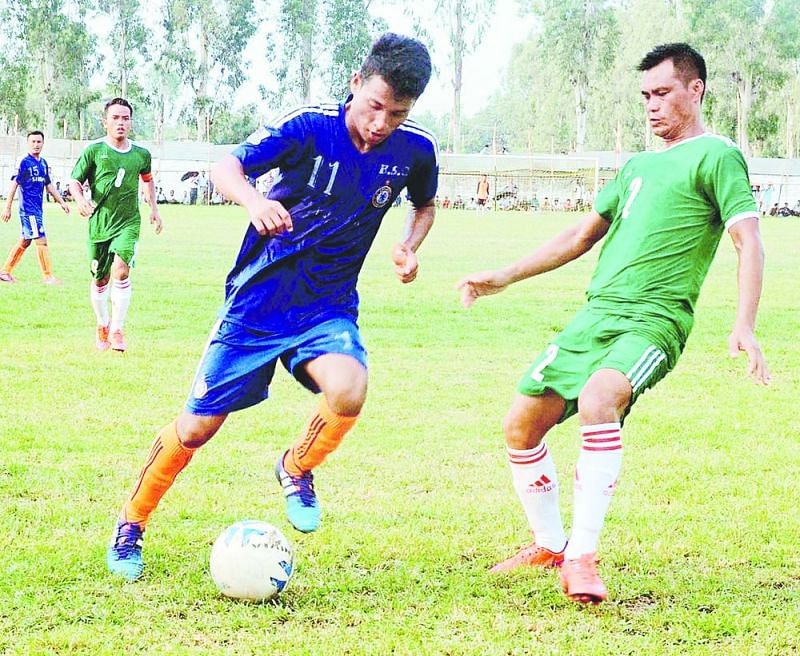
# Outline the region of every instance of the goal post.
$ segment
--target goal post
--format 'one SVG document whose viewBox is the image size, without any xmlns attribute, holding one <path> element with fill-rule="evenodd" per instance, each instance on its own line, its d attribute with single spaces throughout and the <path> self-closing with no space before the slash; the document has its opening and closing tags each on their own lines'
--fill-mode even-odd
<svg viewBox="0 0 800 656">
<path fill-rule="evenodd" d="M 443 154 L 440 159 L 440 167 L 438 196 L 440 203 L 452 207 L 469 207 L 474 201 L 479 180 L 486 174 L 490 188 L 490 206 L 496 209 L 516 209 L 523 210 L 541 208 L 562 209 L 566 206 L 576 209 L 584 209 L 591 206 L 600 183 L 600 166 L 598 158 L 562 155 L 463 155 Z"/>
</svg>

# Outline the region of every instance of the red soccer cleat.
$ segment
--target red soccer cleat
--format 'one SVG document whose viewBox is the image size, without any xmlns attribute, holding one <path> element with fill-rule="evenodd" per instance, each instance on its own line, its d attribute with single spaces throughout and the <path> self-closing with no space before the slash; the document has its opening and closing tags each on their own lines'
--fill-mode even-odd
<svg viewBox="0 0 800 656">
<path fill-rule="evenodd" d="M 535 542 L 520 549 L 516 554 L 492 567 L 489 571 L 496 573 L 511 571 L 521 567 L 539 567 L 543 568 L 560 567 L 564 559 L 563 552 L 554 552 L 538 545 Z"/>
<path fill-rule="evenodd" d="M 113 350 L 120 352 L 126 351 L 127 347 L 122 330 L 120 329 L 113 331 L 110 335 L 110 345 Z"/>
<path fill-rule="evenodd" d="M 597 561 L 595 553 L 587 553 L 576 559 L 565 560 L 561 568 L 560 577 L 564 593 L 575 602 L 598 604 L 607 599 L 608 593 L 607 589 L 597 572 Z"/>
</svg>

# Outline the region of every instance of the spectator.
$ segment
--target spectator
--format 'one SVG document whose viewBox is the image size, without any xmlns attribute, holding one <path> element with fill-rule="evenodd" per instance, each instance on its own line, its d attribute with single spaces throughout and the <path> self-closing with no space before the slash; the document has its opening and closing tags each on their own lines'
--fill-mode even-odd
<svg viewBox="0 0 800 656">
<path fill-rule="evenodd" d="M 777 210 L 777 215 L 783 217 L 793 216 L 793 212 L 789 206 L 788 202 L 784 202 L 783 206 Z"/>
</svg>

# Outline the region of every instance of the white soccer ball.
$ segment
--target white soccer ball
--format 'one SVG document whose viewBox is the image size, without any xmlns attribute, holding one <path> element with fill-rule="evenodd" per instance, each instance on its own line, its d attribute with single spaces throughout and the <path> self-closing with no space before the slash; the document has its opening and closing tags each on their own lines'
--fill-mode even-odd
<svg viewBox="0 0 800 656">
<path fill-rule="evenodd" d="M 290 543 L 279 529 L 263 521 L 248 520 L 235 523 L 220 534 L 211 549 L 210 568 L 212 578 L 222 594 L 232 598 L 257 601 L 272 599 L 285 588 L 293 572 L 293 550 Z"/>
</svg>

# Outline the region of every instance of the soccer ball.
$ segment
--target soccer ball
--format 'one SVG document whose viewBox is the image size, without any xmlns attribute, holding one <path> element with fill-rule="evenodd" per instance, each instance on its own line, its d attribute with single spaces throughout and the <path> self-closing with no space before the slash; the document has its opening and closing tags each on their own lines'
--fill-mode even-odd
<svg viewBox="0 0 800 656">
<path fill-rule="evenodd" d="M 210 560 L 210 570 L 212 578 L 222 594 L 232 598 L 256 601 L 272 599 L 285 588 L 293 572 L 293 547 L 279 529 L 263 521 L 247 520 L 234 523 L 219 535 L 212 548 Z"/>
</svg>

